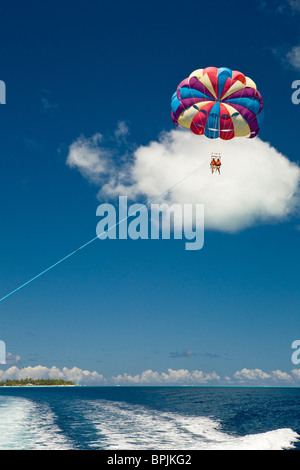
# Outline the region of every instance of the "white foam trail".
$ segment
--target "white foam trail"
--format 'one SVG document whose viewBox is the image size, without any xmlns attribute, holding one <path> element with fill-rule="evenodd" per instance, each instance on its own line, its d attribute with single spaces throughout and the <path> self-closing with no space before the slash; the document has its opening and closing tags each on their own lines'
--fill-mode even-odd
<svg viewBox="0 0 300 470">
<path fill-rule="evenodd" d="M 225 449 L 236 450 L 277 450 L 290 449 L 294 447 L 294 443 L 298 441 L 300 437 L 298 434 L 289 428 L 284 428 L 270 431 L 263 433 L 245 435 L 236 437 L 225 433 L 220 430 L 220 424 L 212 420 L 209 424 L 202 422 L 203 418 L 200 419 L 193 417 L 186 418 L 186 417 L 177 416 L 177 421 L 180 422 L 182 427 L 196 436 L 204 437 L 209 441 L 209 448 L 214 449 L 227 450 Z"/>
<path fill-rule="evenodd" d="M 295 443 L 300 437 L 297 433 L 290 429 L 279 429 L 263 433 L 243 436 L 234 436 L 222 431 L 220 423 L 210 418 L 204 417 L 190 417 L 172 413 L 161 413 L 138 406 L 133 406 L 122 403 L 101 401 L 97 402 L 88 402 L 85 412 L 85 417 L 93 424 L 99 435 L 99 440 L 92 445 L 106 449 L 165 450 L 179 449 L 185 450 L 280 450 L 293 448 Z"/>
<path fill-rule="evenodd" d="M 80 400 L 76 403 L 72 403 L 72 412 L 76 411 L 77 417 L 71 426 L 73 435 L 75 427 L 78 431 L 77 441 L 80 442 L 80 435 L 83 429 L 91 429 L 90 440 L 85 442 L 85 447 L 98 449 L 171 450 L 272 450 L 291 449 L 300 438 L 298 434 L 289 428 L 272 430 L 268 432 L 243 436 L 232 435 L 223 431 L 220 422 L 208 417 L 198 417 L 150 410 L 144 407 L 120 402 Z M 0 397 L 0 450 L 10 449 L 27 450 L 44 450 L 70 449 L 74 448 L 71 441 L 62 433 L 56 422 L 56 417 L 47 404 L 35 402 L 25 398 L 9 397 Z"/>
<path fill-rule="evenodd" d="M 50 409 L 45 405 L 40 405 L 24 398 L 6 397 L 0 397 L 0 450 L 16 449 L 19 450 L 31 450 L 29 449 L 39 450 L 70 449 L 70 444 L 62 434 L 61 431 L 55 423 L 54 416 Z"/>
</svg>

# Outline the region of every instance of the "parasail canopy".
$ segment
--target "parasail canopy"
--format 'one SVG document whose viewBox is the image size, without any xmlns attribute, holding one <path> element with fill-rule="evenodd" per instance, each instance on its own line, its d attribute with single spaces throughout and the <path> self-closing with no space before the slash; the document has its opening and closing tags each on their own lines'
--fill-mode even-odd
<svg viewBox="0 0 300 470">
<path fill-rule="evenodd" d="M 204 135 L 211 139 L 220 138 L 224 140 L 228 140 L 238 137 L 244 137 L 253 138 L 259 133 L 263 115 L 263 100 L 252 79 L 237 71 L 226 68 L 207 67 L 207 68 L 195 70 L 191 75 L 180 83 L 172 97 L 171 103 L 172 111 L 171 116 L 174 123 L 178 126 L 188 128 L 195 134 Z"/>
</svg>

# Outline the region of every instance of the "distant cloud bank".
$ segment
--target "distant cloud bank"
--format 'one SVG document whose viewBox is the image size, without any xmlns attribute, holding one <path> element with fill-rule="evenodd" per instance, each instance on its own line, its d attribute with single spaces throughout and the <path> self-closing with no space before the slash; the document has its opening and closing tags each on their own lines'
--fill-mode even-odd
<svg viewBox="0 0 300 470">
<path fill-rule="evenodd" d="M 97 386 L 114 385 L 134 386 L 149 385 L 177 385 L 198 386 L 202 385 L 237 386 L 245 386 L 249 385 L 262 386 L 300 386 L 300 369 L 293 369 L 289 373 L 280 370 L 276 370 L 269 372 L 262 371 L 261 369 L 250 369 L 244 368 L 234 373 L 232 377 L 226 376 L 222 378 L 214 371 L 209 373 L 199 370 L 193 370 L 181 369 L 175 370 L 170 368 L 165 372 L 159 372 L 149 369 L 135 375 L 124 373 L 116 376 L 106 377 L 99 372 L 84 370 L 77 367 L 69 368 L 64 367 L 60 369 L 55 366 L 50 368 L 39 365 L 37 366 L 20 368 L 13 366 L 5 370 L 0 370 L 0 381 L 12 379 L 23 379 L 27 378 L 38 379 L 63 379 L 69 381 L 73 381 L 81 385 L 93 385 Z"/>
</svg>

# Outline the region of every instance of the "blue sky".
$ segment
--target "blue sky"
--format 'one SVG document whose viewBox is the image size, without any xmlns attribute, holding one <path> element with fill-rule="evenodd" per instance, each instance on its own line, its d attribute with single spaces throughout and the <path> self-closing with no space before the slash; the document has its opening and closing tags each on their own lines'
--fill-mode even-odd
<svg viewBox="0 0 300 470">
<path fill-rule="evenodd" d="M 101 133 L 109 144 L 120 121 L 128 125 L 128 150 L 156 141 L 161 131 L 170 131 L 174 126 L 170 118 L 170 99 L 179 82 L 196 69 L 212 65 L 240 70 L 256 82 L 264 100 L 265 118 L 260 137 L 294 162 L 298 162 L 299 149 L 298 140 L 300 107 L 291 102 L 291 83 L 300 77 L 300 54 L 299 1 L 254 2 L 245 10 L 238 1 L 215 2 L 213 7 L 202 1 L 187 6 L 175 1 L 155 2 L 57 2 L 45 3 L 35 1 L 2 6 L 0 39 L 1 57 L 0 79 L 6 82 L 8 104 L 0 107 L 1 140 L 0 145 L 1 236 L 0 255 L 1 297 L 96 235 L 97 187 L 66 165 L 70 145 L 82 135 L 88 137 Z M 184 242 L 175 240 L 99 240 L 1 303 L 1 337 L 19 369 L 41 366 L 95 371 L 107 378 L 121 375 L 140 376 L 146 369 L 163 373 L 172 370 L 200 371 L 234 379 L 236 372 L 258 370 L 270 375 L 278 370 L 293 377 L 280 383 L 294 383 L 291 343 L 299 337 L 299 239 L 299 218 L 295 215 L 283 222 L 260 224 L 232 234 L 206 230 L 204 249 L 196 252 L 184 251 Z M 5 372 L 13 364 L 6 364 L 0 369 Z"/>
</svg>

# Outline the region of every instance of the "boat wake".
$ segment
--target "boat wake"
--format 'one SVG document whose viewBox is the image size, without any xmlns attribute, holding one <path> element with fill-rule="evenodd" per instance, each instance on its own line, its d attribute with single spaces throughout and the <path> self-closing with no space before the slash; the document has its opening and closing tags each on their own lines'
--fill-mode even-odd
<svg viewBox="0 0 300 470">
<path fill-rule="evenodd" d="M 68 411 L 64 405 L 64 413 L 70 417 L 67 421 L 60 416 L 44 402 L 36 402 L 26 398 L 8 397 L 0 397 L 0 449 L 39 450 L 73 449 L 142 450 L 275 450 L 292 449 L 300 436 L 290 428 L 277 429 L 263 433 L 240 436 L 230 434 L 222 430 L 222 423 L 212 418 L 190 416 L 174 413 L 161 412 L 123 402 L 113 402 L 105 400 L 81 400 L 73 401 Z M 63 420 L 64 426 L 59 425 Z"/>
</svg>

